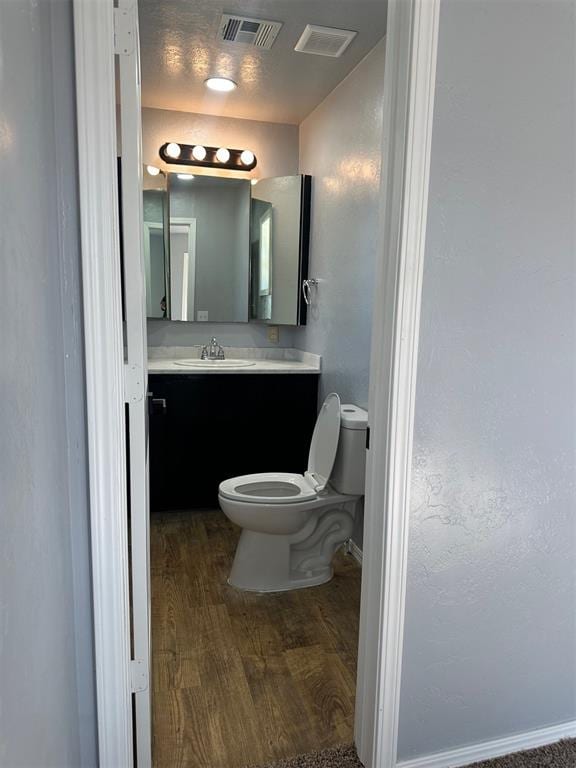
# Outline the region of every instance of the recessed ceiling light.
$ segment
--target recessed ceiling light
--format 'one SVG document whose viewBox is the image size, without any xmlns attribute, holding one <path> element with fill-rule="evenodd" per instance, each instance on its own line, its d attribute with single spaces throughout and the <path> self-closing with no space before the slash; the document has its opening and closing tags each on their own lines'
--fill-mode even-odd
<svg viewBox="0 0 576 768">
<path fill-rule="evenodd" d="M 181 180 L 186 181 L 192 180 L 195 178 L 193 174 L 177 174 L 177 178 Z"/>
<path fill-rule="evenodd" d="M 218 77 L 212 77 L 205 80 L 205 85 L 211 90 L 219 92 L 224 93 L 230 92 L 236 89 L 237 85 L 234 81 L 228 78 Z"/>
</svg>

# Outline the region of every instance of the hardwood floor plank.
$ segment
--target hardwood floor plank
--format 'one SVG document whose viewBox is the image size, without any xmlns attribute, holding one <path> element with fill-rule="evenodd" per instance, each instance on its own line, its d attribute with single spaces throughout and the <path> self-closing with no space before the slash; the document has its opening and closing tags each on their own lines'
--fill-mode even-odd
<svg viewBox="0 0 576 768">
<path fill-rule="evenodd" d="M 361 571 L 353 559 L 339 553 L 335 559 L 335 579 L 320 587 L 275 594 L 257 594 L 238 591 L 226 584 L 240 531 L 218 511 L 165 513 L 152 517 L 151 542 L 154 765 L 158 768 L 243 768 L 352 740 Z"/>
</svg>

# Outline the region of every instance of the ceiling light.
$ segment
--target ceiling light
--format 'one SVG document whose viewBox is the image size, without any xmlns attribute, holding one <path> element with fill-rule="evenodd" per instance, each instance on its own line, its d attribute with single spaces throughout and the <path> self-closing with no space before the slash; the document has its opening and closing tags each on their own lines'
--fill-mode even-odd
<svg viewBox="0 0 576 768">
<path fill-rule="evenodd" d="M 151 165 L 147 165 L 146 169 L 147 169 L 148 174 L 152 176 L 156 176 L 160 174 L 160 169 L 156 167 Z"/>
<path fill-rule="evenodd" d="M 240 159 L 243 165 L 250 165 L 253 163 L 254 159 L 254 154 L 249 150 L 244 150 L 241 154 Z"/>
<path fill-rule="evenodd" d="M 216 155 L 216 159 L 221 163 L 227 163 L 230 158 L 230 153 L 228 149 L 222 147 L 217 150 Z"/>
<path fill-rule="evenodd" d="M 192 174 L 177 174 L 177 178 L 181 180 L 186 181 L 192 180 L 196 177 Z"/>
<path fill-rule="evenodd" d="M 206 157 L 207 152 L 205 147 L 201 145 L 195 145 L 192 150 L 192 155 L 196 161 L 203 161 Z"/>
<path fill-rule="evenodd" d="M 232 91 L 236 89 L 237 85 L 235 82 L 228 78 L 218 77 L 212 77 L 205 80 L 205 84 L 207 88 L 214 91 L 222 93 L 227 93 Z"/>
<path fill-rule="evenodd" d="M 180 157 L 181 151 L 180 145 L 172 142 L 166 146 L 166 153 L 170 158 L 176 159 Z"/>
</svg>

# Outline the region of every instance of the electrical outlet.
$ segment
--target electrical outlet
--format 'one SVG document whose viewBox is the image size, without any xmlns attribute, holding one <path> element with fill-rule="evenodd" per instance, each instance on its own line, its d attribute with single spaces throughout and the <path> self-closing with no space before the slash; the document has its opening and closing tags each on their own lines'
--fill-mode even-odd
<svg viewBox="0 0 576 768">
<path fill-rule="evenodd" d="M 269 326 L 267 331 L 268 341 L 275 344 L 279 343 L 279 326 Z"/>
<path fill-rule="evenodd" d="M 197 310 L 197 321 L 208 321 L 209 317 L 208 316 L 208 311 L 199 310 L 198 312 Z"/>
</svg>

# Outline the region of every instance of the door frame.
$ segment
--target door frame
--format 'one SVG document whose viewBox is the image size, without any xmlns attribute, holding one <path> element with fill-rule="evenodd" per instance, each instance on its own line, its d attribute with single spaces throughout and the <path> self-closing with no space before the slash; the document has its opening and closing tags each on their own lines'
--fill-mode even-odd
<svg viewBox="0 0 576 768">
<path fill-rule="evenodd" d="M 411 459 L 421 288 L 425 237 L 439 11 L 440 0 L 389 0 L 384 88 L 384 124 L 379 255 L 376 277 L 369 404 L 371 441 L 368 459 L 355 737 L 361 759 L 367 768 L 394 768 L 396 763 L 406 582 Z M 77 111 L 90 492 L 90 504 L 99 757 L 101 765 L 130 768 L 134 765 L 132 722 L 133 669 L 130 663 L 129 578 L 126 490 L 125 393 L 128 382 L 123 350 L 116 155 L 116 128 L 114 68 L 115 40 L 113 0 L 73 0 L 76 56 Z"/>
</svg>

